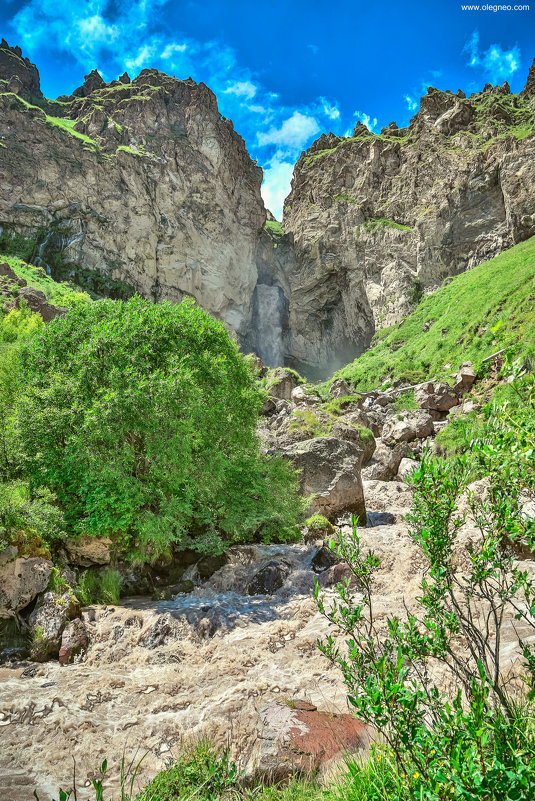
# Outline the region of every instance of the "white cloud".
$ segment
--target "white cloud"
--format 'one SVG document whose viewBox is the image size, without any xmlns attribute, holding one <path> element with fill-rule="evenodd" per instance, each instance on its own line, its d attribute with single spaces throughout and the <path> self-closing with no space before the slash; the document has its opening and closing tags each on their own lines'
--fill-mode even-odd
<svg viewBox="0 0 535 801">
<path fill-rule="evenodd" d="M 242 97 L 247 100 L 253 99 L 257 92 L 257 88 L 251 81 L 235 81 L 237 82 L 230 83 L 224 91 L 227 94 L 233 94 L 238 97 Z"/>
<path fill-rule="evenodd" d="M 517 44 L 507 50 L 502 48 L 501 44 L 491 44 L 487 50 L 480 50 L 480 37 L 479 32 L 476 28 L 462 50 L 468 54 L 468 66 L 477 69 L 482 73 L 484 78 L 490 80 L 494 85 L 510 79 L 517 72 L 521 65 L 521 53 Z"/>
<path fill-rule="evenodd" d="M 340 111 L 337 106 L 336 103 L 332 104 L 328 102 L 325 98 L 321 97 L 320 96 L 321 112 L 331 120 L 336 120 L 340 119 Z"/>
<path fill-rule="evenodd" d="M 374 117 L 373 119 L 369 114 L 359 111 L 355 111 L 353 116 L 360 120 L 372 133 L 377 126 L 378 124 L 378 119 Z"/>
<path fill-rule="evenodd" d="M 317 55 L 318 51 L 319 53 L 319 48 L 317 45 L 313 44 L 307 44 L 307 48 L 310 49 L 313 54 L 313 55 Z"/>
<path fill-rule="evenodd" d="M 407 94 L 403 96 L 405 100 L 408 108 L 411 113 L 417 110 L 418 106 L 418 102 L 415 98 L 408 94 Z"/>
<path fill-rule="evenodd" d="M 258 132 L 257 137 L 258 145 L 263 146 L 272 144 L 277 145 L 282 145 L 292 149 L 299 149 L 303 147 L 309 139 L 321 130 L 315 118 L 296 110 L 288 119 L 284 120 L 280 128 L 273 127 L 265 133 Z"/>
<path fill-rule="evenodd" d="M 281 152 L 277 151 L 264 170 L 264 178 L 261 191 L 266 206 L 274 215 L 278 220 L 282 219 L 283 205 L 284 201 L 290 190 L 290 186 L 294 165 L 292 161 L 287 160 Z"/>
<path fill-rule="evenodd" d="M 170 59 L 177 53 L 183 53 L 187 51 L 187 46 L 185 43 L 179 44 L 175 43 L 167 44 L 163 51 L 161 52 L 160 57 L 163 59 Z"/>
</svg>

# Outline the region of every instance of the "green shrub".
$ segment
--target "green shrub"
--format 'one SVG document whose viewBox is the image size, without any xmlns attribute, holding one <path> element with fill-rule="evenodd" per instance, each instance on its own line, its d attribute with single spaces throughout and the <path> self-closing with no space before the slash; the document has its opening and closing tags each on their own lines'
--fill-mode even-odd
<svg viewBox="0 0 535 801">
<path fill-rule="evenodd" d="M 311 531 L 323 530 L 334 531 L 334 527 L 330 521 L 324 516 L 320 514 L 314 514 L 305 521 L 304 525 Z"/>
<path fill-rule="evenodd" d="M 229 758 L 227 753 L 220 754 L 208 741 L 201 741 L 195 749 L 181 757 L 178 761 L 157 775 L 149 784 L 142 793 L 136 796 L 136 801 L 189 801 L 194 798 L 203 801 L 216 801 L 227 797 L 228 793 L 236 788 L 238 773 L 235 765 Z"/>
<path fill-rule="evenodd" d="M 320 419 L 311 409 L 297 409 L 292 412 L 289 419 L 288 430 L 292 433 L 301 432 L 307 439 L 315 437 L 326 436 L 331 432 L 333 425 L 333 420 L 329 419 Z"/>
<path fill-rule="evenodd" d="M 96 569 L 87 570 L 80 575 L 76 586 L 74 589 L 76 595 L 82 606 L 87 606 L 93 603 L 116 604 L 120 601 L 120 593 L 122 581 L 120 573 L 117 570 L 108 568 L 104 570 Z"/>
<path fill-rule="evenodd" d="M 50 557 L 50 548 L 55 547 L 64 535 L 63 514 L 55 504 L 55 498 L 47 488 L 40 488 L 31 493 L 26 482 L 19 481 L 0 483 L 0 551 L 10 545 L 17 545 L 20 555 Z"/>
<path fill-rule="evenodd" d="M 125 302 L 103 301 L 76 308 L 44 327 L 22 353 L 25 390 L 18 406 L 18 422 L 32 488 L 46 486 L 57 493 L 71 531 L 111 537 L 128 557 L 144 560 L 175 545 L 215 553 L 230 543 L 249 540 L 286 539 L 300 536 L 295 523 L 303 508 L 295 471 L 280 458 L 262 457 L 256 433 L 257 414 L 264 395 L 255 382 L 247 362 L 222 325 L 189 300 L 177 305 L 155 304 L 136 297 Z"/>
<path fill-rule="evenodd" d="M 419 408 L 414 398 L 414 390 L 408 390 L 410 391 L 400 393 L 396 396 L 394 401 L 391 407 L 396 411 L 414 410 Z"/>
<path fill-rule="evenodd" d="M 351 406 L 358 403 L 362 400 L 362 396 L 358 394 L 352 394 L 333 399 L 324 404 L 323 409 L 326 413 L 331 415 L 340 416 L 347 412 Z"/>
</svg>

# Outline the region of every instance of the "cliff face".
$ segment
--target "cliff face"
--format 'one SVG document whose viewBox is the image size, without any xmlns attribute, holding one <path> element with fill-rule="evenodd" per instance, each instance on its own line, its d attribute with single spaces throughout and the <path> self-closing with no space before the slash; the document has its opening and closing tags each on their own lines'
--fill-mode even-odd
<svg viewBox="0 0 535 801">
<path fill-rule="evenodd" d="M 535 90 L 532 68 L 525 91 L 512 96 L 508 86 L 490 87 L 468 98 L 430 88 L 408 129 L 398 129 L 394 122 L 375 136 L 359 123 L 350 139 L 323 134 L 296 162 L 291 193 L 285 202 L 283 228 L 294 241 L 295 263 L 291 273 L 288 351 L 296 364 L 306 370 L 316 366 L 328 371 L 355 357 L 368 345 L 374 330 L 397 322 L 410 311 L 421 292 L 438 287 L 444 279 L 472 267 L 535 233 L 535 149 L 534 122 Z"/>
<path fill-rule="evenodd" d="M 220 116 L 214 94 L 203 84 L 175 79 L 153 70 L 145 70 L 131 82 L 127 74 L 107 85 L 95 71 L 73 95 L 49 102 L 40 95 L 37 70 L 21 58 L 18 51 L 3 43 L 0 53 L 0 224 L 5 236 L 17 235 L 34 242 L 33 260 L 48 265 L 59 278 L 76 274 L 87 285 L 120 295 L 124 283 L 148 297 L 178 301 L 187 293 L 225 322 L 243 338 L 251 326 L 253 295 L 257 280 L 255 252 L 266 216 L 260 193 L 262 171 L 250 158 L 241 137 L 234 132 L 231 121 Z"/>
<path fill-rule="evenodd" d="M 522 94 L 512 95 L 507 84 L 470 96 L 429 89 L 409 127 L 400 129 L 393 123 L 376 135 L 359 123 L 351 138 L 323 134 L 297 161 L 282 225 L 267 216 L 260 194 L 262 171 L 250 158 L 231 121 L 221 117 L 214 94 L 203 84 L 172 78 L 155 70 L 144 70 L 132 82 L 126 73 L 107 85 L 95 70 L 73 94 L 49 101 L 42 96 L 37 68 L 3 40 L 0 46 L 0 246 L 14 236 L 25 243 L 30 259 L 47 267 L 56 278 L 74 277 L 87 287 L 117 297 L 134 290 L 154 299 L 178 301 L 187 293 L 236 332 L 244 349 L 254 350 L 271 366 L 286 363 L 312 375 L 326 375 L 364 351 L 376 329 L 397 322 L 409 312 L 423 292 L 436 288 L 444 280 L 535 234 L 535 63 Z"/>
</svg>

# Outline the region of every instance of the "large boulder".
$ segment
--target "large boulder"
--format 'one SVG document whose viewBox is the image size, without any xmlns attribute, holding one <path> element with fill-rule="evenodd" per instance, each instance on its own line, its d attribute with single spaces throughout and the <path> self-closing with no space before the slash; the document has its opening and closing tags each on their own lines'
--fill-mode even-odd
<svg viewBox="0 0 535 801">
<path fill-rule="evenodd" d="M 294 371 L 284 368 L 278 368 L 274 371 L 272 379 L 268 387 L 268 390 L 271 397 L 284 400 L 290 400 L 292 395 L 292 391 L 303 382 Z"/>
<path fill-rule="evenodd" d="M 340 378 L 335 380 L 330 386 L 329 390 L 329 394 L 335 398 L 338 398 L 350 395 L 352 390 L 345 380 Z"/>
<path fill-rule="evenodd" d="M 53 563 L 41 557 L 18 558 L 17 547 L 11 546 L 0 553 L 0 619 L 10 617 L 27 606 L 41 593 L 45 590 L 48 584 Z"/>
<path fill-rule="evenodd" d="M 333 714 L 318 710 L 315 705 L 301 700 L 273 701 L 261 710 L 258 732 L 258 749 L 246 771 L 250 777 L 267 783 L 284 781 L 294 774 L 302 774 L 310 776 L 327 774 L 338 762 L 341 766 L 348 755 L 355 755 L 366 750 L 372 736 L 369 727 L 350 714 Z"/>
<path fill-rule="evenodd" d="M 247 595 L 272 595 L 283 586 L 285 580 L 290 572 L 290 565 L 283 561 L 271 561 L 257 572 L 247 587 Z"/>
<path fill-rule="evenodd" d="M 23 300 L 32 312 L 40 314 L 44 322 L 48 322 L 56 317 L 67 313 L 67 309 L 59 306 L 48 303 L 45 294 L 40 290 L 28 286 L 19 288 L 17 298 L 5 307 L 9 309 L 20 307 Z"/>
<path fill-rule="evenodd" d="M 29 622 L 32 639 L 31 657 L 36 661 L 43 662 L 50 658 L 58 657 L 60 649 L 63 632 L 68 622 L 80 616 L 80 604 L 72 591 L 68 591 L 60 596 L 52 592 L 47 592 L 43 597 L 42 602 L 30 615 Z"/>
<path fill-rule="evenodd" d="M 462 395 L 471 389 L 475 381 L 476 376 L 472 361 L 468 361 L 461 364 L 457 375 L 454 390 L 457 395 Z"/>
<path fill-rule="evenodd" d="M 66 539 L 64 545 L 67 555 L 68 561 L 72 564 L 82 567 L 89 567 L 97 565 L 105 565 L 110 563 L 110 548 L 113 542 L 108 538 L 100 538 L 88 536 L 80 536 L 82 537 Z"/>
<path fill-rule="evenodd" d="M 417 404 L 421 409 L 434 410 L 434 411 L 443 412 L 447 411 L 458 404 L 458 398 L 454 389 L 444 382 L 427 382 L 417 387 L 414 391 L 414 397 Z"/>
<path fill-rule="evenodd" d="M 339 420 L 334 425 L 330 434 L 331 437 L 348 441 L 356 445 L 362 452 L 362 458 L 361 465 L 363 466 L 368 464 L 374 453 L 376 448 L 376 442 L 372 432 L 367 428 L 357 425 L 348 424 L 343 420 Z"/>
<path fill-rule="evenodd" d="M 425 412 L 405 412 L 401 419 L 396 416 L 391 417 L 385 422 L 382 432 L 382 439 L 385 444 L 395 445 L 401 442 L 411 442 L 417 439 L 423 439 L 434 434 L 433 417 Z"/>
<path fill-rule="evenodd" d="M 293 445 L 282 450 L 282 455 L 291 461 L 301 473 L 301 489 L 305 495 L 314 495 L 311 505 L 311 511 L 321 513 L 333 522 L 340 514 L 349 512 L 355 514 L 361 519 L 365 519 L 366 513 L 360 470 L 363 452 L 354 443 L 330 437 L 316 437 Z"/>
</svg>

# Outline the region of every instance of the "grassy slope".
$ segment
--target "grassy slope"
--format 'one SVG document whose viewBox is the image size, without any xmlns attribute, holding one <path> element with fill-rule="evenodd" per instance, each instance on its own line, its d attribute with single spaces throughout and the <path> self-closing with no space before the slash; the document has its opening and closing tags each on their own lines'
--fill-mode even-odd
<svg viewBox="0 0 535 801">
<path fill-rule="evenodd" d="M 42 291 L 50 303 L 69 308 L 82 303 L 90 302 L 90 296 L 75 286 L 64 282 L 60 283 L 55 281 L 40 267 L 35 266 L 15 257 L 0 254 L 0 262 L 7 262 L 19 277 L 27 280 L 27 285 Z M 0 304 L 5 299 L 0 296 Z"/>
<path fill-rule="evenodd" d="M 399 325 L 378 331 L 375 336 L 375 346 L 337 373 L 335 377 L 343 377 L 357 389 L 363 391 L 376 387 L 381 381 L 402 378 L 415 383 L 429 378 L 446 376 L 454 372 L 462 361 L 471 360 L 477 367 L 487 356 L 510 345 L 516 345 L 520 354 L 535 358 L 535 236 L 469 271 L 458 276 L 421 302 L 414 312 Z M 423 327 L 431 321 L 430 329 L 425 331 Z"/>
</svg>

